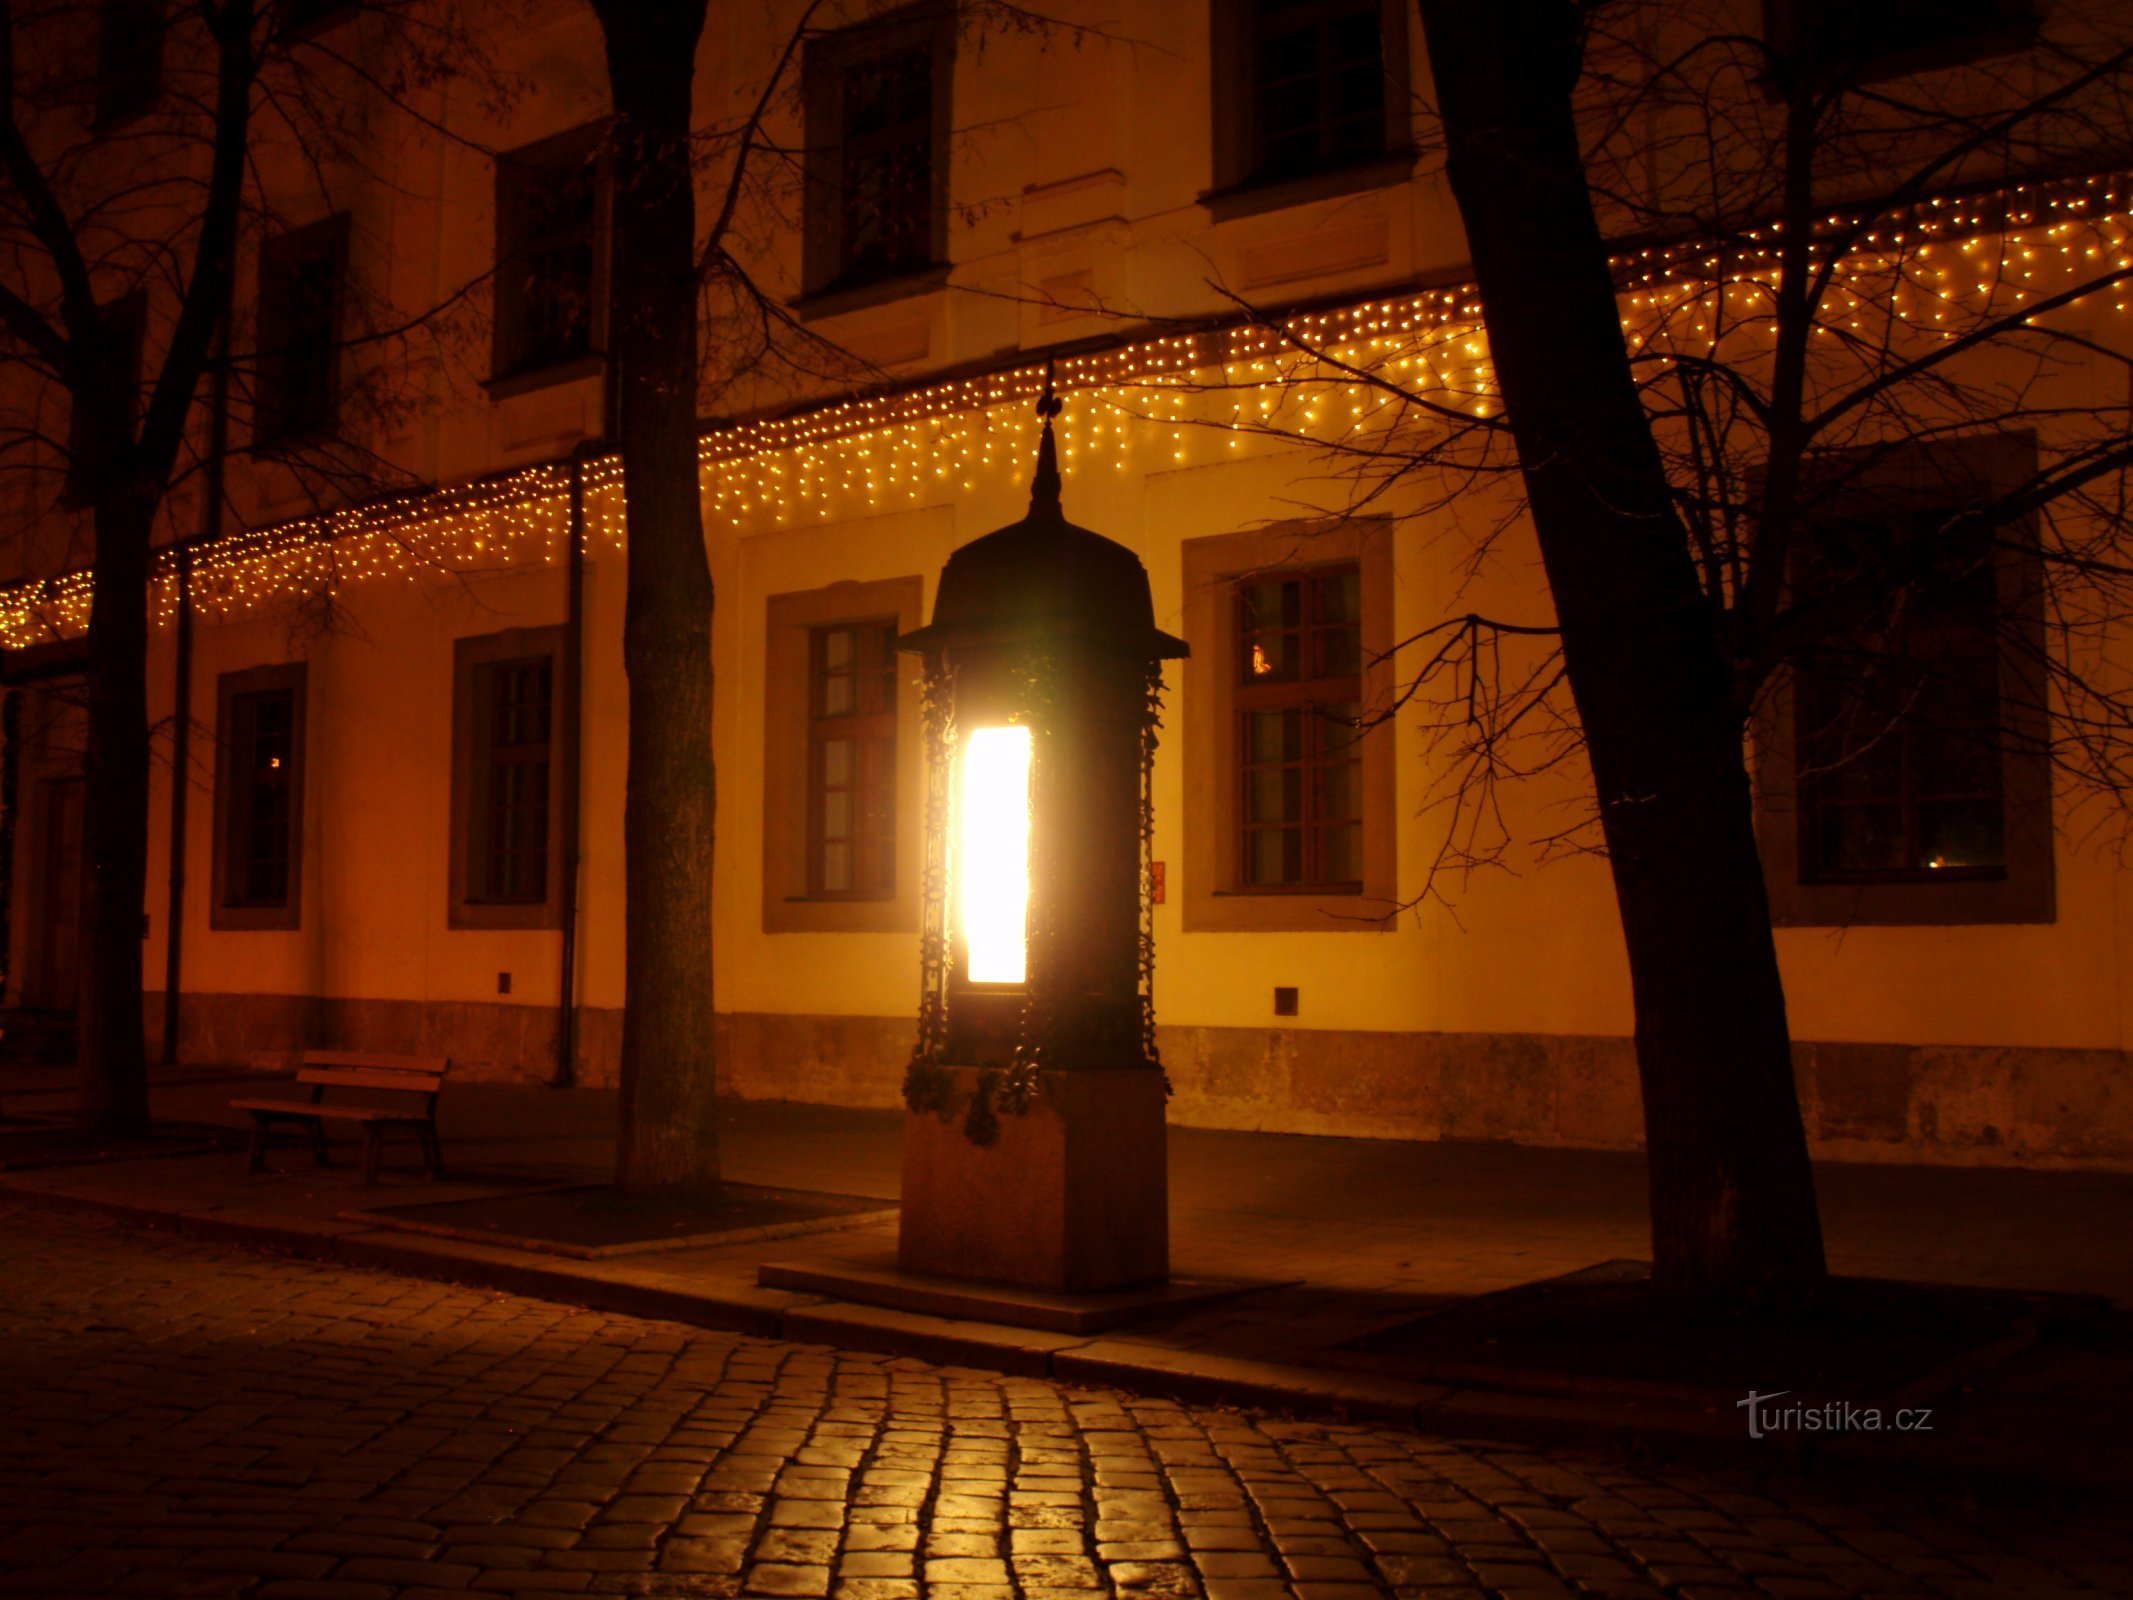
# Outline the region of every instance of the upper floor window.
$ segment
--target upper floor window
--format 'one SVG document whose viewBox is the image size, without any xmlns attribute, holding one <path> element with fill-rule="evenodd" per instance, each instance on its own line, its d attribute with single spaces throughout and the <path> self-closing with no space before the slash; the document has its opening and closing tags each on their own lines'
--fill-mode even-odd
<svg viewBox="0 0 2133 1600">
<path fill-rule="evenodd" d="M 2035 447 L 2026 436 L 1985 436 L 1948 446 L 1912 446 L 1828 464 L 1845 481 L 1816 488 L 1817 516 L 1795 539 L 1789 586 L 1793 605 L 1833 619 L 1777 682 L 1758 722 L 1759 835 L 1775 921 L 1808 924 L 2050 921 L 2054 905 L 2048 693 L 2043 678 L 2043 618 L 2034 529 L 2022 524 L 1988 529 L 1963 518 L 1964 509 L 2010 491 L 2035 474 Z"/>
<path fill-rule="evenodd" d="M 219 680 L 214 900 L 210 911 L 213 925 L 223 928 L 291 928 L 298 927 L 303 780 L 306 666 L 301 662 L 225 674 Z"/>
<path fill-rule="evenodd" d="M 1215 0 L 1213 12 L 1217 190 L 1283 183 L 1370 164 L 1407 145 L 1405 8 L 1393 0 Z"/>
<path fill-rule="evenodd" d="M 1812 78 L 1864 83 L 1961 64 L 2021 49 L 2035 41 L 2038 21 L 2034 0 L 1882 0 L 1867 6 L 1851 0 L 1764 0 L 1765 38 L 1774 57 L 1784 65 L 1805 64 Z"/>
<path fill-rule="evenodd" d="M 955 16 L 948 6 L 928 2 L 834 34 L 809 46 L 803 72 L 808 153 L 805 285 L 810 292 L 848 288 L 911 275 L 939 262 L 945 253 L 947 155 Z"/>
<path fill-rule="evenodd" d="M 260 444 L 294 442 L 332 432 L 338 421 L 342 307 L 346 280 L 348 217 L 345 212 L 269 239 L 261 252 L 258 311 L 258 357 L 254 401 L 254 442 Z"/>
<path fill-rule="evenodd" d="M 497 261 L 494 376 L 501 379 L 534 373 L 585 360 L 603 346 L 607 255 L 599 129 L 581 129 L 501 157 L 497 169 Z"/>
<path fill-rule="evenodd" d="M 897 658 L 893 646 L 899 628 L 892 618 L 813 628 L 810 640 L 808 845 L 810 893 L 824 897 L 886 898 L 895 892 Z"/>
<path fill-rule="evenodd" d="M 456 642 L 450 923 L 456 927 L 550 927 L 559 915 L 561 754 L 571 721 L 561 694 L 562 628 L 518 629 Z"/>
<path fill-rule="evenodd" d="M 118 122 L 147 109 L 161 89 L 163 69 L 164 0 L 99 0 L 95 121 L 100 125 Z"/>
</svg>

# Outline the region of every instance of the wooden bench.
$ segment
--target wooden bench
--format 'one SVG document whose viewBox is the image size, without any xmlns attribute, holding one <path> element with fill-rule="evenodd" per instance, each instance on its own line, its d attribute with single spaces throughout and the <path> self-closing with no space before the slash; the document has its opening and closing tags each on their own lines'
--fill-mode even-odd
<svg viewBox="0 0 2133 1600">
<path fill-rule="evenodd" d="M 234 1098 L 229 1104 L 250 1114 L 253 1124 L 249 1149 L 249 1171 L 262 1171 L 271 1131 L 278 1122 L 300 1123 L 308 1129 L 313 1157 L 319 1166 L 331 1165 L 324 1133 L 327 1121 L 358 1125 L 364 1136 L 364 1184 L 376 1184 L 384 1135 L 397 1130 L 415 1134 L 430 1178 L 443 1176 L 435 1119 L 436 1100 L 449 1064 L 447 1058 L 315 1051 L 304 1053 L 295 1082 L 310 1089 L 309 1099 Z M 356 1093 L 363 1099 L 326 1101 L 328 1090 Z"/>
</svg>

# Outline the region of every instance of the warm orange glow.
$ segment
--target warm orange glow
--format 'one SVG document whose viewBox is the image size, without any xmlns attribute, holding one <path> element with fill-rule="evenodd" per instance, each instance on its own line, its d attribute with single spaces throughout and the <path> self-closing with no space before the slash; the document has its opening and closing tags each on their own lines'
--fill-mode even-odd
<svg viewBox="0 0 2133 1600">
<path fill-rule="evenodd" d="M 968 959 L 967 974 L 975 982 L 1020 983 L 1026 980 L 1029 873 L 1031 737 L 1028 727 L 992 727 L 972 731 L 962 751 L 956 852 L 957 904 Z"/>
</svg>

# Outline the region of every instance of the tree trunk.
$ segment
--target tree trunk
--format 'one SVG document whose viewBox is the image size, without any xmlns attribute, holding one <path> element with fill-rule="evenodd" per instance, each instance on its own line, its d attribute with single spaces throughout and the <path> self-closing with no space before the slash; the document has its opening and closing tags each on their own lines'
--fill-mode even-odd
<svg viewBox="0 0 2133 1600">
<path fill-rule="evenodd" d="M 694 62 L 707 0 L 594 0 L 605 38 L 615 112 L 613 322 L 628 534 L 624 652 L 630 712 L 625 819 L 626 967 L 617 1184 L 632 1192 L 702 1191 L 718 1183 L 712 928 L 714 810 L 711 635 L 713 594 L 703 528 L 697 457 L 698 294 L 695 264 L 695 206 L 689 137 Z"/>
<path fill-rule="evenodd" d="M 147 1130 L 148 1112 L 142 995 L 149 763 L 145 668 L 152 498 L 120 489 L 99 495 L 95 518 L 96 545 L 88 642 L 88 730 L 85 765 L 83 877 L 79 1000 L 79 1118 L 85 1126 L 105 1135 L 133 1135 Z"/>
<path fill-rule="evenodd" d="M 1741 712 L 1628 361 L 1607 254 L 1587 189 L 1571 96 L 1580 70 L 1579 8 L 1569 0 L 1419 0 L 1448 144 L 1448 173 L 1468 234 L 1490 345 L 1560 626 L 1563 657 L 1591 763 L 1630 964 L 1648 1155 L 1655 1281 L 1668 1293 L 1710 1301 L 1785 1303 L 1811 1297 L 1825 1276 L 1820 1227 L 1793 1074 L 1785 1006 L 1754 835 Z"/>
</svg>

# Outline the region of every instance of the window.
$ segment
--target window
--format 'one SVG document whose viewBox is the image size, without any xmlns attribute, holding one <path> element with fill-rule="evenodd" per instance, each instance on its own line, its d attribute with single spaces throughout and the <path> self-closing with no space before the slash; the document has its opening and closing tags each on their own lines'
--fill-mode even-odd
<svg viewBox="0 0 2133 1600">
<path fill-rule="evenodd" d="M 1758 731 L 1766 742 L 1762 833 L 1775 917 L 1781 922 L 1919 922 L 2051 920 L 2052 891 L 2047 717 L 2036 671 L 2040 655 L 2023 642 L 2039 628 L 2033 541 L 2026 531 L 1966 529 L 1961 507 L 1993 492 L 1987 482 L 1947 478 L 1999 462 L 2015 473 L 2024 441 L 1986 440 L 1969 445 L 1970 461 L 1944 449 L 1908 449 L 1831 495 L 1831 506 L 1800 541 L 1791 578 L 1794 604 L 1844 606 L 1847 623 L 1796 663 Z"/>
<path fill-rule="evenodd" d="M 1809 882 L 1856 882 L 1937 874 L 1997 878 L 2006 865 L 2001 774 L 1998 615 L 1990 537 L 1956 534 L 1889 615 L 1849 633 L 1800 666 L 1796 697 L 1801 877 Z M 1946 538 L 1947 511 L 1824 525 L 1815 530 L 1814 567 L 1834 580 L 1892 569 L 1925 541 Z"/>
<path fill-rule="evenodd" d="M 945 5 L 923 4 L 835 34 L 809 47 L 804 69 L 808 153 L 805 285 L 810 293 L 849 289 L 911 276 L 937 264 L 945 254 L 946 176 L 954 34 L 954 11 Z"/>
<path fill-rule="evenodd" d="M 258 323 L 259 352 L 254 399 L 254 442 L 261 445 L 299 442 L 332 432 L 338 421 L 341 310 L 346 276 L 347 217 L 345 213 L 282 234 L 267 242 L 261 254 Z"/>
<path fill-rule="evenodd" d="M 605 330 L 606 235 L 599 129 L 582 129 L 500 158 L 497 171 L 497 263 L 494 375 L 500 381 L 585 362 L 603 346 Z"/>
<path fill-rule="evenodd" d="M 808 855 L 811 896 L 886 899 L 894 893 L 897 660 L 893 645 L 899 630 L 894 618 L 818 627 L 810 629 Z"/>
<path fill-rule="evenodd" d="M 765 778 L 763 923 L 766 932 L 915 930 L 918 923 L 919 790 L 922 780 L 915 669 L 893 649 L 896 636 L 920 625 L 923 585 L 916 576 L 772 596 L 766 610 Z"/>
<path fill-rule="evenodd" d="M 1765 37 L 1774 57 L 1786 64 L 1806 63 L 1815 77 L 1862 83 L 1958 65 L 2024 48 L 2035 41 L 2039 21 L 2031 0 L 1881 0 L 1864 6 L 1853 0 L 1764 0 Z"/>
<path fill-rule="evenodd" d="M 159 93 L 162 81 L 164 18 L 162 0 L 100 0 L 95 120 L 99 126 L 117 123 L 145 111 Z"/>
<path fill-rule="evenodd" d="M 1216 0 L 1213 9 L 1217 190 L 1275 185 L 1371 165 L 1408 146 L 1405 8 L 1391 0 Z"/>
<path fill-rule="evenodd" d="M 120 380 L 126 395 L 128 425 L 138 420 L 146 315 L 146 294 L 138 291 L 100 308 L 99 315 L 120 364 Z M 63 502 L 69 505 L 85 505 L 94 497 L 96 467 L 91 459 L 95 449 L 87 424 L 88 411 L 76 398 L 69 415 L 68 458 Z"/>
<path fill-rule="evenodd" d="M 553 927 L 560 914 L 558 887 L 562 869 L 559 818 L 563 754 L 571 723 L 562 689 L 561 628 L 517 630 L 456 641 L 455 667 L 453 835 L 450 923 L 456 927 Z"/>
<path fill-rule="evenodd" d="M 1396 890 L 1392 728 L 1371 723 L 1369 710 L 1389 700 L 1389 668 L 1383 659 L 1391 634 L 1389 525 L 1375 520 L 1188 540 L 1185 548 L 1186 628 L 1194 649 L 1185 669 L 1184 725 L 1187 770 L 1184 913 L 1187 930 L 1374 930 L 1387 925 Z"/>
<path fill-rule="evenodd" d="M 1361 632 L 1359 568 L 1350 563 L 1301 572 L 1248 576 L 1233 583 L 1238 649 L 1236 663 L 1238 790 L 1242 804 L 1237 882 L 1252 889 L 1361 889 Z"/>
<path fill-rule="evenodd" d="M 299 926 L 306 671 L 304 662 L 224 674 L 219 678 L 214 883 L 210 925 L 222 929 L 293 929 Z"/>
</svg>

